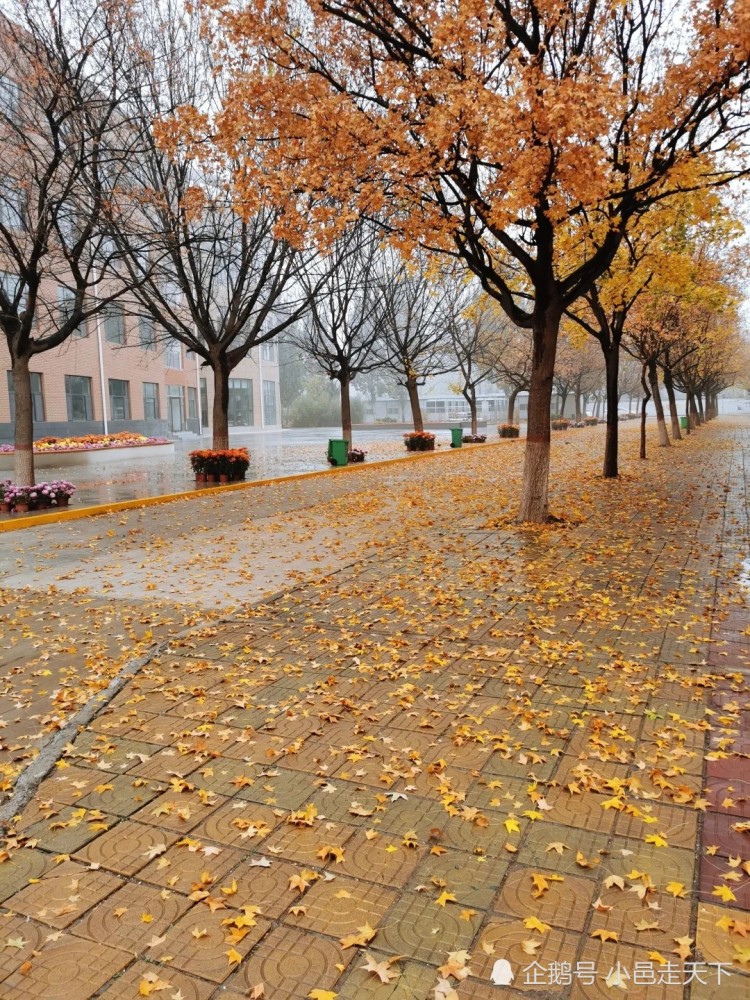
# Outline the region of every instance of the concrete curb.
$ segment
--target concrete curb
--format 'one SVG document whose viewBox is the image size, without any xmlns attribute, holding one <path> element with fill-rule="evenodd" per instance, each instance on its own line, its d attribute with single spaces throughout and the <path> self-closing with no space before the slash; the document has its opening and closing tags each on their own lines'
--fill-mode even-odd
<svg viewBox="0 0 750 1000">
<path fill-rule="evenodd" d="M 433 459 L 449 455 L 454 456 L 461 453 L 461 449 L 418 452 L 401 458 L 385 459 L 369 463 L 355 463 L 339 468 L 332 468 L 212 487 L 172 494 L 167 494 L 80 508 L 67 508 L 0 522 L 0 532 L 10 532 L 36 526 L 57 523 L 152 506 L 183 500 L 189 500 L 221 493 L 237 491 L 345 473 L 361 472 L 421 459 Z M 489 442 L 480 447 L 493 447 L 513 444 L 526 439 L 516 438 Z"/>
</svg>

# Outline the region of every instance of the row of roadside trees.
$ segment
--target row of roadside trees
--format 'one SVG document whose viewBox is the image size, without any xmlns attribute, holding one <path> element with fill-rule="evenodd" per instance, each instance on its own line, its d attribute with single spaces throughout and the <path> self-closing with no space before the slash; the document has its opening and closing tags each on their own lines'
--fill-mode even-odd
<svg viewBox="0 0 750 1000">
<path fill-rule="evenodd" d="M 604 475 L 617 476 L 617 415 L 622 351 L 635 357 L 656 405 L 662 444 L 669 440 L 656 386 L 660 369 L 671 405 L 675 386 L 687 393 L 693 415 L 714 408 L 716 394 L 738 367 L 737 276 L 725 253 L 737 230 L 713 191 L 744 175 L 750 26 L 740 3 L 714 2 L 677 13 L 656 0 L 577 2 L 561 5 L 498 3 L 387 6 L 333 3 L 306 12 L 265 2 L 241 11 L 230 3 L 188 11 L 168 0 L 151 6 L 108 1 L 16 0 L 0 42 L 0 73 L 9 84 L 0 95 L 0 142 L 9 171 L 0 191 L 0 322 L 10 350 L 16 394 L 16 479 L 33 482 L 30 359 L 58 346 L 86 320 L 119 297 L 161 336 L 173 337 L 195 352 L 215 376 L 214 445 L 227 446 L 228 376 L 254 346 L 282 336 L 297 341 L 340 386 L 345 434 L 351 382 L 378 368 L 389 369 L 409 395 L 416 428 L 421 426 L 418 387 L 427 375 L 451 367 L 471 409 L 480 380 L 490 377 L 530 397 L 521 520 L 544 520 L 548 515 L 549 421 L 553 388 L 583 397 L 586 341 L 598 342 L 606 372 L 607 430 Z M 662 58 L 677 17 L 684 50 Z M 43 289 L 52 281 L 63 287 L 62 302 L 51 304 Z"/>
</svg>

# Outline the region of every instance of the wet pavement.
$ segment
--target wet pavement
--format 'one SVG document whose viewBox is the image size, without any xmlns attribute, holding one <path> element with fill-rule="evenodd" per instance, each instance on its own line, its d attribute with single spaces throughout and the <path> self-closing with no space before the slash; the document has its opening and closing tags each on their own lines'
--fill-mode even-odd
<svg viewBox="0 0 750 1000">
<path fill-rule="evenodd" d="M 72 503 L 77 507 L 95 505 L 184 492 L 195 489 L 195 480 L 191 470 L 188 455 L 191 450 L 211 447 L 211 436 L 196 437 L 176 440 L 174 458 L 124 459 L 108 462 L 104 456 L 96 465 L 39 470 L 37 477 L 39 481 L 69 480 L 78 487 Z M 329 438 L 341 436 L 339 428 L 317 428 L 270 431 L 231 436 L 231 447 L 247 447 L 252 457 L 246 478 L 249 482 L 329 469 L 326 455 Z M 403 444 L 403 430 L 384 427 L 356 431 L 354 446 L 366 450 L 366 461 L 410 457 Z M 450 432 L 440 430 L 435 432 L 438 450 L 450 447 Z M 0 514 L 1 519 L 15 516 Z"/>
<path fill-rule="evenodd" d="M 750 617 L 744 561 L 750 548 L 750 422 L 721 420 L 671 449 L 652 449 L 648 463 L 637 462 L 637 430 L 624 429 L 621 481 L 599 479 L 602 429 L 560 435 L 553 443 L 553 527 L 516 526 L 523 447 L 464 450 L 437 460 L 382 467 L 365 476 L 332 476 L 253 489 L 253 508 L 233 493 L 22 531 L 0 554 L 10 658 L 1 676 L 5 788 L 79 706 L 90 702 L 127 658 L 164 635 L 168 641 L 94 718 L 62 744 L 58 758 L 0 847 L 0 995 L 3 1000 L 133 1000 L 150 995 L 189 1000 L 519 1000 L 524 996 L 580 1000 L 629 996 L 638 1000 L 744 1000 L 750 990 L 750 694 Z M 92 628 L 111 645 L 85 646 Z"/>
</svg>

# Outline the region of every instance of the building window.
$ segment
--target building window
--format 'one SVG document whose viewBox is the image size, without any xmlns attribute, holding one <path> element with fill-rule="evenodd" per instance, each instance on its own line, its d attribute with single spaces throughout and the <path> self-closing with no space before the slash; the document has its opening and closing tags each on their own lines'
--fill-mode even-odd
<svg viewBox="0 0 750 1000">
<path fill-rule="evenodd" d="M 65 286 L 58 286 L 57 294 L 58 306 L 58 322 L 60 327 L 64 326 L 73 312 L 75 303 L 75 292 L 71 289 Z M 75 338 L 82 338 L 87 336 L 87 331 L 85 322 L 81 322 L 74 330 L 72 336 Z"/>
<path fill-rule="evenodd" d="M 275 425 L 277 421 L 276 396 L 276 383 L 272 381 L 263 380 L 263 401 L 264 425 Z"/>
<path fill-rule="evenodd" d="M 9 300 L 12 308 L 16 298 L 21 281 L 18 275 L 3 271 L 0 271 L 0 285 L 4 293 Z M 27 295 L 25 287 L 18 300 L 17 307 L 18 316 L 25 310 L 27 299 Z"/>
<path fill-rule="evenodd" d="M 207 382 L 205 378 L 200 378 L 200 397 L 201 411 L 202 425 L 205 429 L 209 424 L 208 413 L 208 403 Z"/>
<path fill-rule="evenodd" d="M 23 208 L 23 201 L 20 191 L 7 181 L 0 183 L 0 224 L 8 229 L 19 229 L 23 227 L 25 218 Z"/>
<path fill-rule="evenodd" d="M 65 384 L 68 421 L 93 420 L 92 389 L 92 381 L 91 377 L 65 375 Z"/>
<path fill-rule="evenodd" d="M 30 374 L 32 401 L 32 414 L 34 422 L 40 422 L 45 420 L 44 404 L 41 373 L 31 373 Z M 11 422 L 15 422 L 15 393 L 14 380 L 12 371 L 7 371 L 7 378 L 9 399 L 10 415 Z"/>
<path fill-rule="evenodd" d="M 232 426 L 253 426 L 253 405 L 252 380 L 245 379 L 229 378 L 228 423 Z"/>
<path fill-rule="evenodd" d="M 124 319 L 122 309 L 118 303 L 111 303 L 104 309 L 104 324 L 105 338 L 107 342 L 117 345 L 125 345 L 125 330 Z"/>
<path fill-rule="evenodd" d="M 277 361 L 276 346 L 273 342 L 266 342 L 261 345 L 261 358 L 265 361 L 273 362 Z"/>
<path fill-rule="evenodd" d="M 114 379 L 109 379 L 109 388 L 110 416 L 112 420 L 130 420 L 129 382 L 124 380 Z"/>
<path fill-rule="evenodd" d="M 178 369 L 182 369 L 182 352 L 180 343 L 175 340 L 170 338 L 166 343 L 164 355 L 164 363 L 167 368 Z"/>
<path fill-rule="evenodd" d="M 160 419 L 159 387 L 157 383 L 143 382 L 143 397 L 144 419 L 156 420 Z"/>
<path fill-rule="evenodd" d="M 183 390 L 182 386 L 167 385 L 167 399 L 169 428 L 171 432 L 180 432 L 184 430 L 184 413 Z"/>
<path fill-rule="evenodd" d="M 0 76 L 0 114 L 8 121 L 16 123 L 20 101 L 20 88 L 18 84 L 6 76 Z"/>
<path fill-rule="evenodd" d="M 188 419 L 198 420 L 197 397 L 197 389 L 194 387 L 187 387 L 188 411 Z"/>
<path fill-rule="evenodd" d="M 139 338 L 140 346 L 145 350 L 154 350 L 156 346 L 156 340 L 153 321 L 151 317 L 145 316 L 139 316 Z"/>
</svg>

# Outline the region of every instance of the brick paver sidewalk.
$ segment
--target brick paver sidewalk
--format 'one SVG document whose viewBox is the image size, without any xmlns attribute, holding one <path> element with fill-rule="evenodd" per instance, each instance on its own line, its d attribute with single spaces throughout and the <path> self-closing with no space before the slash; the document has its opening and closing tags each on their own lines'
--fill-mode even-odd
<svg viewBox="0 0 750 1000">
<path fill-rule="evenodd" d="M 740 562 L 748 550 L 746 424 L 718 423 L 612 484 L 594 478 L 601 439 L 566 436 L 556 448 L 557 508 L 566 522 L 544 530 L 520 529 L 496 513 L 512 503 L 521 460 L 503 470 L 490 450 L 430 463 L 429 490 L 419 485 L 417 467 L 396 476 L 401 490 L 368 538 L 357 537 L 350 565 L 237 615 L 230 624 L 198 627 L 150 662 L 68 749 L 13 828 L 0 859 L 0 996 L 2 1000 L 164 997 L 180 1000 L 239 997 L 410 1000 L 521 997 L 740 998 L 750 988 L 750 807 L 747 667 L 750 633 Z M 353 537 L 352 508 L 336 497 L 319 510 Z M 386 489 L 394 474 L 372 471 L 367 490 Z"/>
</svg>

